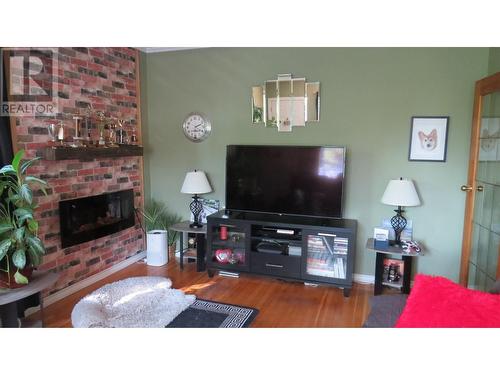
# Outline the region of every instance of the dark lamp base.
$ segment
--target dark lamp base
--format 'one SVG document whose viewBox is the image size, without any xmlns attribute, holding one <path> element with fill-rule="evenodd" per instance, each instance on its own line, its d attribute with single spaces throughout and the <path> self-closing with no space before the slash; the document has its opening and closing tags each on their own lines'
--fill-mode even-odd
<svg viewBox="0 0 500 375">
<path fill-rule="evenodd" d="M 201 212 L 203 208 L 202 203 L 201 203 L 197 194 L 196 194 L 191 198 L 193 198 L 192 202 L 190 204 L 190 209 L 193 215 L 194 221 L 190 224 L 190 228 L 200 228 L 203 226 L 199 221 L 199 217 Z"/>
<path fill-rule="evenodd" d="M 390 221 L 395 233 L 395 240 L 391 240 L 390 244 L 393 246 L 400 246 L 401 244 L 400 238 L 401 234 L 401 233 L 405 228 L 407 224 L 407 220 L 404 218 L 403 213 L 404 211 L 400 205 L 397 210 L 393 210 L 396 212 L 396 215 L 392 217 Z"/>
</svg>

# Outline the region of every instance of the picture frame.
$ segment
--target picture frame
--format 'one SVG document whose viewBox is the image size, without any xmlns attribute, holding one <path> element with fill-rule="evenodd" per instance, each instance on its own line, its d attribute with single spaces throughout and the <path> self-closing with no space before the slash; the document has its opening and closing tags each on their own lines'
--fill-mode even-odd
<svg viewBox="0 0 500 375">
<path fill-rule="evenodd" d="M 449 116 L 412 116 L 411 121 L 410 139 L 408 161 L 423 161 L 446 162 L 449 121 Z"/>
</svg>

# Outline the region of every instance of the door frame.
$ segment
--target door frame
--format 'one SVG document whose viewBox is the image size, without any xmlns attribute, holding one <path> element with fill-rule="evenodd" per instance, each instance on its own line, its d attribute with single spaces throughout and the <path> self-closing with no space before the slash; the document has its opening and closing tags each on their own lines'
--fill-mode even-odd
<svg viewBox="0 0 500 375">
<path fill-rule="evenodd" d="M 477 172 L 480 140 L 481 122 L 481 112 L 483 101 L 483 97 L 494 92 L 500 91 L 500 72 L 481 79 L 475 83 L 475 87 L 473 111 L 471 135 L 470 152 L 468 170 L 467 185 L 473 189 L 467 192 L 466 198 L 464 220 L 459 283 L 464 286 L 467 286 L 472 238 L 472 223 L 474 212 L 475 197 L 477 190 L 476 178 Z M 500 262 L 497 271 L 497 278 L 500 273 Z"/>
</svg>

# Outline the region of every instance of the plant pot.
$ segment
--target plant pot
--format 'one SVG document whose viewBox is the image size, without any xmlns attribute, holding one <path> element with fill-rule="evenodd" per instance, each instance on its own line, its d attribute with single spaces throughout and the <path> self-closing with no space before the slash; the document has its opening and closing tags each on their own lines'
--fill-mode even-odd
<svg viewBox="0 0 500 375">
<path fill-rule="evenodd" d="M 20 284 L 16 283 L 14 275 L 18 269 L 12 264 L 11 264 L 9 269 L 9 273 L 4 271 L 0 271 L 0 288 L 6 288 L 13 289 L 22 287 L 27 284 Z M 26 277 L 30 281 L 34 268 L 31 266 L 24 266 L 26 267 L 18 272 Z"/>
</svg>

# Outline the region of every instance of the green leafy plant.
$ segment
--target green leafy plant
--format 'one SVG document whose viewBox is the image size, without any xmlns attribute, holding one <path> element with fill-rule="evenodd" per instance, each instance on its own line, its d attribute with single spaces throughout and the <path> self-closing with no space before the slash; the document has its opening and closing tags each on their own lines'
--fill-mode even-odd
<svg viewBox="0 0 500 375">
<path fill-rule="evenodd" d="M 46 194 L 46 182 L 33 176 L 26 176 L 27 169 L 40 158 L 22 160 L 25 150 L 20 150 L 14 157 L 11 165 L 5 165 L 0 170 L 0 262 L 4 263 L 6 268 L 0 270 L 8 274 L 10 284 L 10 273 L 11 261 L 16 269 L 14 277 L 17 284 L 28 284 L 28 279 L 18 271 L 28 266 L 37 266 L 41 263 L 45 248 L 38 235 L 39 224 L 34 218 L 34 211 L 37 206 L 33 201 L 33 191 L 32 186 L 36 185 Z"/>
<path fill-rule="evenodd" d="M 168 210 L 167 206 L 162 202 L 152 199 L 146 203 L 143 211 L 139 210 L 144 218 L 145 220 L 146 231 L 159 230 L 168 230 L 168 245 L 171 246 L 175 243 L 177 236 L 177 232 L 169 230 L 167 229 L 171 226 L 182 221 L 182 217 L 179 215 Z"/>
</svg>

